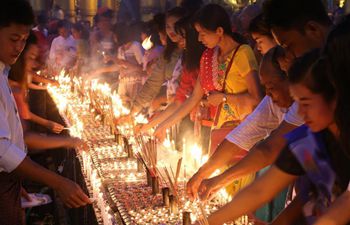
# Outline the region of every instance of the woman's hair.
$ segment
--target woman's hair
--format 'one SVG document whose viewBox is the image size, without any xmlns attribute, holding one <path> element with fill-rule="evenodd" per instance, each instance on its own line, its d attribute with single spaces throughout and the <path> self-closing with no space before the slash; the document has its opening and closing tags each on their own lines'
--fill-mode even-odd
<svg viewBox="0 0 350 225">
<path fill-rule="evenodd" d="M 116 27 L 113 30 L 114 34 L 117 36 L 118 42 L 118 46 L 121 46 L 127 43 L 134 41 L 139 41 L 140 39 L 140 35 L 138 31 L 138 28 L 136 24 L 128 24 L 120 23 L 114 26 Z"/>
<path fill-rule="evenodd" d="M 28 1 L 22 0 L 3 0 L 1 1 L 0 14 L 0 28 L 6 27 L 11 25 L 12 23 L 17 24 L 29 26 L 34 24 L 35 16 L 34 18 L 34 13 L 30 3 Z"/>
<path fill-rule="evenodd" d="M 185 38 L 186 46 L 183 55 L 183 59 L 182 57 L 184 67 L 189 71 L 193 71 L 199 69 L 200 61 L 203 52 L 204 52 L 205 48 L 203 44 L 198 41 L 198 33 L 193 27 L 190 22 L 191 22 L 191 18 L 192 17 L 188 16 L 180 19 L 180 20 L 176 22 L 175 26 L 175 30 L 177 34 L 183 36 L 181 37 Z"/>
<path fill-rule="evenodd" d="M 85 27 L 85 26 L 80 23 L 77 23 L 73 25 L 72 28 L 73 29 L 79 32 L 80 34 L 81 32 L 81 39 L 86 40 L 90 39 L 89 38 L 89 32 Z"/>
<path fill-rule="evenodd" d="M 327 102 L 329 102 L 335 99 L 335 90 L 329 79 L 330 71 L 330 67 L 327 57 L 320 57 L 320 49 L 315 49 L 305 54 L 301 57 L 296 59 L 293 63 L 288 72 L 289 80 L 290 84 L 301 84 L 308 88 L 312 92 L 316 94 L 320 94 Z"/>
<path fill-rule="evenodd" d="M 151 37 L 150 41 L 152 42 L 154 46 L 158 46 L 162 44 L 161 43 L 160 38 L 158 33 L 158 29 L 156 29 L 156 26 L 154 21 L 153 19 L 150 21 L 146 22 L 142 22 L 141 25 L 141 33 L 143 33 L 147 35 L 147 36 L 151 36 Z"/>
<path fill-rule="evenodd" d="M 164 50 L 163 57 L 169 62 L 173 53 L 177 48 L 177 43 L 172 42 L 168 36 L 167 37 L 167 42 L 166 46 Z M 187 12 L 184 8 L 180 7 L 175 7 L 171 9 L 166 13 L 166 18 L 173 17 L 179 18 L 179 19 L 185 16 Z"/>
<path fill-rule="evenodd" d="M 25 60 L 25 55 L 31 45 L 36 45 L 37 43 L 37 39 L 33 32 L 30 32 L 30 33 L 26 42 L 26 44 L 24 49 L 17 60 L 16 63 L 11 66 L 11 69 L 9 73 L 9 78 L 10 80 L 18 82 L 23 88 L 27 89 L 28 85 L 27 80 L 27 74 L 25 70 L 26 63 Z"/>
<path fill-rule="evenodd" d="M 185 8 L 185 9 L 189 11 L 190 14 L 194 13 L 199 9 L 200 9 L 203 4 L 203 0 L 182 0 L 182 3 L 181 1 L 180 6 Z"/>
<path fill-rule="evenodd" d="M 283 56 L 282 55 L 284 50 L 282 47 L 277 45 L 269 50 L 263 57 L 262 61 L 264 64 L 267 60 L 267 63 L 271 63 L 270 64 L 275 71 L 275 72 L 269 74 L 272 75 L 277 75 L 281 78 L 285 80 L 287 79 L 287 75 L 286 72 L 282 70 L 279 63 L 278 64 L 278 59 Z"/>
<path fill-rule="evenodd" d="M 350 16 L 348 15 L 337 25 L 330 32 L 323 52 L 327 57 L 330 63 L 331 72 L 330 77 L 330 82 L 334 85 L 337 96 L 337 101 L 335 113 L 335 120 L 338 127 L 340 131 L 340 140 L 344 150 L 346 151 L 348 156 L 350 157 L 350 107 L 349 103 L 350 101 L 350 66 L 349 62 L 350 56 Z"/>
<path fill-rule="evenodd" d="M 64 28 L 69 29 L 70 27 L 70 22 L 69 21 L 64 19 L 65 20 L 59 20 L 57 24 L 57 29 Z"/>
<path fill-rule="evenodd" d="M 152 29 L 157 30 L 155 31 L 163 33 L 167 32 L 165 30 L 166 25 L 165 18 L 166 17 L 164 13 L 159 13 L 155 15 L 154 16 L 152 20 Z"/>
<path fill-rule="evenodd" d="M 263 15 L 261 14 L 260 14 L 253 19 L 251 21 L 248 29 L 249 33 L 256 33 L 262 35 L 270 37 L 268 38 L 273 38 L 270 28 L 264 19 Z"/>
<path fill-rule="evenodd" d="M 237 42 L 241 44 L 247 43 L 246 42 L 245 38 L 241 35 L 232 31 L 230 17 L 222 6 L 215 4 L 209 4 L 207 5 L 206 5 L 197 12 L 194 17 L 194 24 L 198 24 L 202 27 L 210 31 L 211 31 L 215 32 L 220 26 L 223 30 L 225 34 L 230 36 Z"/>
</svg>

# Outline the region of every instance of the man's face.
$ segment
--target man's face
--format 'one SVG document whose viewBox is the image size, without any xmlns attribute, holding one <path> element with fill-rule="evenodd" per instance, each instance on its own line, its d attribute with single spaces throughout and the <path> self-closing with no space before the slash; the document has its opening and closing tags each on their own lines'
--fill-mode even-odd
<svg viewBox="0 0 350 225">
<path fill-rule="evenodd" d="M 59 35 L 65 38 L 67 38 L 69 36 L 69 32 L 67 28 L 66 27 L 62 27 L 58 29 L 58 31 Z"/>
<path fill-rule="evenodd" d="M 261 84 L 265 87 L 266 95 L 270 97 L 274 103 L 280 107 L 284 108 L 288 108 L 292 105 L 293 101 L 292 97 L 290 96 L 289 89 L 289 85 L 287 79 L 282 77 L 282 74 L 277 74 L 281 72 L 273 68 L 271 64 L 265 61 L 266 62 L 263 61 L 260 68 L 260 72 L 259 72 Z"/>
<path fill-rule="evenodd" d="M 307 35 L 302 33 L 298 30 L 294 29 L 288 29 L 290 30 L 282 29 L 277 27 L 273 27 L 272 29 L 272 33 L 274 37 L 276 42 L 285 49 L 291 54 L 295 57 L 299 57 L 303 55 L 305 53 L 315 48 L 318 48 L 322 46 L 318 46 L 320 41 L 316 41 L 312 38 Z"/>
<path fill-rule="evenodd" d="M 1 47 L 0 56 L 0 60 L 4 63 L 8 65 L 11 65 L 15 63 L 25 46 L 29 33 L 31 26 L 16 24 L 12 23 L 11 25 L 6 27 L 0 28 L 0 49 Z"/>
<path fill-rule="evenodd" d="M 107 32 L 111 30 L 112 25 L 111 20 L 112 22 L 112 19 L 108 17 L 101 16 L 99 19 L 99 21 L 97 25 L 99 29 L 103 32 Z"/>
</svg>

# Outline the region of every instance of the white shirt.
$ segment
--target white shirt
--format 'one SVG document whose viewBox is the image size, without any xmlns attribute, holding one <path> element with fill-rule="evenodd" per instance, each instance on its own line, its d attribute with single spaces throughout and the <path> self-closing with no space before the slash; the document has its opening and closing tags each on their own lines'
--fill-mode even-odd
<svg viewBox="0 0 350 225">
<path fill-rule="evenodd" d="M 0 61 L 0 171 L 11 172 L 23 161 L 26 156 L 25 146 L 23 136 L 23 131 L 18 113 L 17 107 L 15 101 L 8 83 L 8 75 L 9 67 L 5 66 L 5 64 Z"/>
<path fill-rule="evenodd" d="M 171 79 L 167 81 L 167 98 L 169 99 L 170 97 L 175 95 L 179 85 L 179 79 L 181 75 L 182 71 L 182 57 L 180 56 L 174 68 L 173 73 Z"/>
<path fill-rule="evenodd" d="M 39 26 L 34 27 L 32 30 L 35 31 L 43 32 L 42 33 L 47 39 L 48 35 L 48 31 L 45 27 L 42 31 L 39 30 Z"/>
<path fill-rule="evenodd" d="M 297 126 L 301 126 L 304 122 L 302 118 L 298 115 L 297 110 L 297 104 L 293 103 L 288 109 L 279 107 L 272 101 L 271 97 L 265 96 L 261 102 L 249 116 L 239 125 L 226 136 L 227 140 L 248 151 L 258 142 L 269 136 L 272 131 L 278 127 L 283 120 L 290 124 Z"/>
<path fill-rule="evenodd" d="M 146 71 L 147 69 L 148 64 L 161 56 L 162 53 L 164 48 L 162 47 L 164 46 L 157 46 L 151 49 L 146 51 L 143 57 L 143 61 L 142 65 L 143 67 L 143 71 Z"/>
<path fill-rule="evenodd" d="M 60 67 L 65 67 L 74 61 L 76 57 L 77 52 L 76 43 L 75 39 L 70 35 L 69 37 L 65 38 L 61 36 L 56 37 L 53 41 L 51 45 L 49 56 L 50 61 L 51 65 L 54 65 Z"/>
<path fill-rule="evenodd" d="M 118 52 L 118 59 L 126 60 L 132 63 L 139 64 L 137 65 L 142 65 L 143 59 L 144 54 L 142 46 L 140 43 L 141 42 L 134 41 L 129 48 L 124 50 L 123 47 L 119 47 Z M 136 61 L 136 62 L 134 61 L 135 59 Z"/>
</svg>

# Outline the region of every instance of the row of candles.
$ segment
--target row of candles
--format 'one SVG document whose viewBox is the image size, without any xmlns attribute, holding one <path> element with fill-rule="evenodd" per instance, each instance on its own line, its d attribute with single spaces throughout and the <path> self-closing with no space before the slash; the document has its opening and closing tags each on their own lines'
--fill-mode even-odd
<svg viewBox="0 0 350 225">
<path fill-rule="evenodd" d="M 207 157 L 203 155 L 199 146 L 194 144 L 193 148 L 184 140 L 183 153 L 177 152 L 174 144 L 169 137 L 162 143 L 158 143 L 152 136 L 136 136 L 133 131 L 134 124 L 121 124 L 115 125 L 115 118 L 128 114 L 129 110 L 125 107 L 117 94 L 113 92 L 107 83 L 101 83 L 97 80 L 87 81 L 80 78 L 71 77 L 63 72 L 56 78 L 61 85 L 58 87 L 49 86 L 48 90 L 56 103 L 61 113 L 66 116 L 71 125 L 70 134 L 88 141 L 89 151 L 81 151 L 80 158 L 84 175 L 91 188 L 92 197 L 103 221 L 103 225 L 111 225 L 116 224 L 116 218 L 119 213 L 126 224 L 190 224 L 198 219 L 205 225 L 206 216 L 216 210 L 221 205 L 227 202 L 229 198 L 226 192 L 222 191 L 218 197 L 204 205 L 199 201 L 191 202 L 186 199 L 184 188 L 188 177 L 206 161 Z M 244 216 L 229 224 L 246 225 L 254 224 Z M 138 123 L 146 123 L 147 121 L 143 115 L 137 115 L 134 120 Z M 165 155 L 171 155 L 176 157 L 161 157 Z"/>
</svg>

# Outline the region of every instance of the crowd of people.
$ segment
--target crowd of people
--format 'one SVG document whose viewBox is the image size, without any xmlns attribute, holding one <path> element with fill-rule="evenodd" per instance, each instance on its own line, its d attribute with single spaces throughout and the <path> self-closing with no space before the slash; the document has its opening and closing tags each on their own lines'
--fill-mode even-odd
<svg viewBox="0 0 350 225">
<path fill-rule="evenodd" d="M 29 3 L 25 0 L 2 0 L 0 10 L 0 139 L 0 223 L 6 225 L 25 224 L 19 198 L 26 194 L 21 180 L 31 180 L 52 187 L 67 207 L 82 207 L 92 202 L 76 183 L 49 170 L 31 160 L 29 155 L 40 154 L 50 149 L 83 147 L 87 144 L 79 139 L 60 134 L 66 125 L 53 120 L 34 108 L 40 102 L 38 93 L 46 92 L 46 85 L 60 85 L 45 75 L 57 75 L 63 70 L 87 80 L 97 79 L 107 80 L 130 109 L 130 114 L 116 119 L 116 123 L 130 123 L 140 113 L 148 116 L 149 123 L 135 126 L 135 133 L 140 135 L 151 130 L 159 140 L 163 140 L 170 128 L 178 151 L 182 151 L 184 138 L 198 142 L 210 157 L 187 182 L 186 192 L 190 199 L 210 200 L 220 189 L 225 188 L 234 199 L 207 217 L 210 225 L 223 224 L 245 214 L 261 211 L 262 205 L 266 208 L 259 217 L 273 225 L 301 224 L 330 225 L 350 224 L 350 142 L 349 95 L 348 91 L 350 67 L 350 16 L 331 18 L 321 0 L 266 0 L 261 4 L 253 4 L 232 15 L 223 7 L 217 4 L 203 4 L 201 0 L 183 0 L 180 6 L 154 16 L 151 21 L 127 24 L 118 22 L 113 25 L 114 11 L 104 7 L 100 8 L 95 17 L 93 27 L 83 22 L 72 23 L 63 19 L 52 19 L 45 11 L 35 16 Z M 218 169 L 221 174 L 212 176 Z"/>
</svg>

